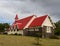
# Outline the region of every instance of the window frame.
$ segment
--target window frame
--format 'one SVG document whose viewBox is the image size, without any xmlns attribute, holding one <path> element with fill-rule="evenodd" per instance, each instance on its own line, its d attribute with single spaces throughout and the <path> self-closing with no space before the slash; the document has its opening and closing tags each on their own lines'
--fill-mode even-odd
<svg viewBox="0 0 60 46">
<path fill-rule="evenodd" d="M 46 31 L 47 33 L 51 33 L 51 27 L 49 26 L 47 26 Z"/>
</svg>

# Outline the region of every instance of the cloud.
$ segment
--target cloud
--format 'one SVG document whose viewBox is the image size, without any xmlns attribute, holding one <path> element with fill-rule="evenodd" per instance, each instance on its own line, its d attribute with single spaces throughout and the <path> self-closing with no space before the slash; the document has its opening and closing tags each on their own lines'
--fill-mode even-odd
<svg viewBox="0 0 60 46">
<path fill-rule="evenodd" d="M 53 21 L 57 22 L 56 21 L 60 20 L 60 0 L 0 0 L 0 22 L 6 22 L 12 23 L 14 20 L 14 18 L 17 12 L 19 14 L 19 18 L 22 18 L 28 16 L 32 14 L 36 14 L 38 16 L 46 14 L 50 14 L 48 15 L 51 16 L 53 20 Z M 3 18 L 3 21 L 2 20 Z M 6 20 L 7 21 L 5 21 L 5 20 Z"/>
<path fill-rule="evenodd" d="M 46 13 L 51 14 L 49 15 L 55 19 L 59 20 L 60 18 L 60 0 L 31 0 L 31 2 L 37 3 L 39 7 L 39 8 L 42 7 L 43 10 L 44 8 L 43 12 L 44 10 L 43 14 Z M 40 6 L 39 6 L 39 5 L 40 5 Z"/>
</svg>

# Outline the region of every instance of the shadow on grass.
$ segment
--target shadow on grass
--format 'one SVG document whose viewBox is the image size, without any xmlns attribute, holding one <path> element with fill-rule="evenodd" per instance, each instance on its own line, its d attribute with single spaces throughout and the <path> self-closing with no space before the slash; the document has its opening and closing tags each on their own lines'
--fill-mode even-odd
<svg viewBox="0 0 60 46">
<path fill-rule="evenodd" d="M 34 46 L 42 46 L 42 44 L 32 43 Z"/>
</svg>

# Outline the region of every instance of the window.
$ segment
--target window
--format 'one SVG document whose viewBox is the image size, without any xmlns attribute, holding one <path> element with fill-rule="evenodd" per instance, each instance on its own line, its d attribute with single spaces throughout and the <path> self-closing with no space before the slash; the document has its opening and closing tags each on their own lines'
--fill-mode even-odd
<svg viewBox="0 0 60 46">
<path fill-rule="evenodd" d="M 37 29 L 36 27 L 35 31 L 39 31 L 38 27 Z"/>
<path fill-rule="evenodd" d="M 33 27 L 32 29 L 29 29 L 29 31 L 34 31 Z"/>
<path fill-rule="evenodd" d="M 17 24 L 16 26 L 16 30 L 18 28 Z"/>
<path fill-rule="evenodd" d="M 48 26 L 46 31 L 47 33 L 51 33 L 51 27 Z"/>
<path fill-rule="evenodd" d="M 19 31 L 19 29 L 16 30 Z"/>
<path fill-rule="evenodd" d="M 15 32 L 15 29 L 14 30 Z"/>
<path fill-rule="evenodd" d="M 16 25 L 16 29 L 14 30 L 18 31 L 18 25 Z"/>
</svg>

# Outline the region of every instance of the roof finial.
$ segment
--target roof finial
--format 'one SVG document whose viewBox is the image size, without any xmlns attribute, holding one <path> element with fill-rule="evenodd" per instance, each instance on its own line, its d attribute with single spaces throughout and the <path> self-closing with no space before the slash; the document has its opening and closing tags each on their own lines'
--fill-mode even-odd
<svg viewBox="0 0 60 46">
<path fill-rule="evenodd" d="M 19 20 L 18 19 L 18 14 L 16 14 L 15 21 Z"/>
<path fill-rule="evenodd" d="M 15 19 L 18 19 L 18 15 L 17 13 Z"/>
</svg>

